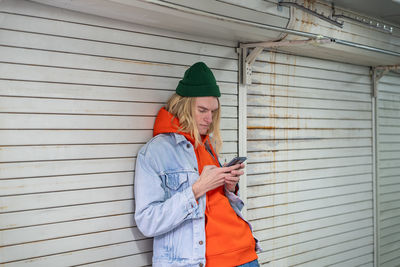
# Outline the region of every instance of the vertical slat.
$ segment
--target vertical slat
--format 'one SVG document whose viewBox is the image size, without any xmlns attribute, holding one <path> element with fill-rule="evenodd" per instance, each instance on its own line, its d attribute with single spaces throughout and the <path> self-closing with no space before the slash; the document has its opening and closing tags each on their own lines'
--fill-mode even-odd
<svg viewBox="0 0 400 267">
<path fill-rule="evenodd" d="M 239 103 L 239 111 L 238 118 L 239 126 L 238 124 L 239 145 L 238 150 L 239 156 L 243 157 L 247 157 L 247 85 L 240 82 L 238 85 Z M 245 218 L 247 218 L 247 167 L 244 170 L 244 175 L 242 175 L 239 183 L 240 191 L 240 195 L 244 203 L 244 206 L 242 210 L 242 213 Z M 243 54 L 239 54 L 239 61 L 238 59 L 239 67 L 238 66 L 239 74 L 239 78 L 243 75 L 240 73 L 244 70 L 241 67 L 244 59 Z"/>
<path fill-rule="evenodd" d="M 373 128 L 372 130 L 373 134 L 372 150 L 373 152 L 373 169 L 372 167 L 373 175 L 373 207 L 374 229 L 373 237 L 374 239 L 374 257 L 373 261 L 375 266 L 378 266 L 379 258 L 378 254 L 379 248 L 379 229 L 378 231 L 379 223 L 379 209 L 377 196 L 379 191 L 377 177 L 377 163 L 378 161 L 377 146 L 379 142 L 378 134 L 377 113 L 377 97 L 375 93 L 373 93 L 372 104 L 372 113 L 373 113 L 372 117 L 373 123 L 372 122 Z M 371 89 L 374 90 L 374 88 Z"/>
<path fill-rule="evenodd" d="M 400 122 L 400 75 L 389 73 L 381 78 L 378 85 L 377 108 L 377 192 L 377 220 L 378 266 L 400 266 L 400 210 L 399 206 L 400 196 L 400 174 L 397 162 L 400 158 L 400 140 L 399 136 Z"/>
</svg>

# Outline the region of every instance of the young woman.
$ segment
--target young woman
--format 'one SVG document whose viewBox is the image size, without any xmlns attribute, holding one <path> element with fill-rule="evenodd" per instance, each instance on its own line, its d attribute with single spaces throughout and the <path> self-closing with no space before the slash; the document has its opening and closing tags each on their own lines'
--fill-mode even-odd
<svg viewBox="0 0 400 267">
<path fill-rule="evenodd" d="M 244 220 L 240 212 L 244 204 L 237 195 L 237 186 L 244 164 L 238 164 L 228 167 L 221 167 L 217 157 L 222 144 L 219 127 L 220 117 L 219 88 L 211 71 L 204 63 L 198 62 L 188 69 L 176 89 L 176 93 L 168 101 L 166 107 L 160 110 L 155 121 L 153 137 L 139 152 L 135 172 L 135 197 L 136 207 L 135 218 L 138 227 L 145 236 L 154 237 L 153 246 L 153 266 L 206 266 L 210 267 L 239 266 L 258 266 L 256 250 L 259 248 L 256 241 L 253 237 L 250 224 Z"/>
</svg>

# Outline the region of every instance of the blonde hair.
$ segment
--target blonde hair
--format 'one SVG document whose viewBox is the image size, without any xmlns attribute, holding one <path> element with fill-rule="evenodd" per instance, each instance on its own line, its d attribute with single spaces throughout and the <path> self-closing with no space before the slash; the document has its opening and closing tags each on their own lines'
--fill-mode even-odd
<svg viewBox="0 0 400 267">
<path fill-rule="evenodd" d="M 202 145 L 201 136 L 197 127 L 196 122 L 194 118 L 195 106 L 196 97 L 183 97 L 175 93 L 171 96 L 167 102 L 166 106 L 166 110 L 179 120 L 180 127 L 178 130 L 182 132 L 188 133 L 194 138 L 195 142 L 195 147 Z M 220 133 L 220 103 L 217 97 L 218 103 L 218 109 L 213 113 L 213 117 L 212 122 L 209 129 L 207 133 L 210 135 L 210 139 L 215 152 L 218 155 L 222 146 L 222 141 Z"/>
</svg>

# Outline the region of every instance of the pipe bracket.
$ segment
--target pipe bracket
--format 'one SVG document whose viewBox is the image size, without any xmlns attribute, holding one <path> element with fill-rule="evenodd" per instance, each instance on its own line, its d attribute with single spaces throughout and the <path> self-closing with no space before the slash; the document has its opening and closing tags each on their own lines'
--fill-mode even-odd
<svg viewBox="0 0 400 267">
<path fill-rule="evenodd" d="M 373 93 L 373 97 L 377 97 L 378 84 L 380 79 L 386 74 L 390 71 L 396 71 L 400 70 L 400 65 L 392 65 L 388 66 L 381 66 L 371 67 L 371 74 L 373 90 L 372 95 Z"/>
<path fill-rule="evenodd" d="M 246 43 L 241 43 L 238 49 L 238 52 L 241 56 L 241 84 L 252 85 L 252 67 L 257 58 L 265 48 L 273 48 L 293 46 L 309 44 L 315 45 L 329 43 L 334 42 L 333 39 L 322 37 L 324 36 L 320 36 L 314 39 L 300 40 L 285 41 L 275 42 L 268 42 Z M 250 53 L 249 52 L 249 48 L 253 48 Z"/>
</svg>

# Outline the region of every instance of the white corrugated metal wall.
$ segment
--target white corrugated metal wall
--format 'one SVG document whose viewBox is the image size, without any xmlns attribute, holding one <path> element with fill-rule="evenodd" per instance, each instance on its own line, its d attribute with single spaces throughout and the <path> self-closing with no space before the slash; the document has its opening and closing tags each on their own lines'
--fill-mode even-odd
<svg viewBox="0 0 400 267">
<path fill-rule="evenodd" d="M 138 150 L 151 136 L 155 114 L 172 93 L 187 67 L 197 61 L 204 61 L 213 69 L 222 91 L 222 134 L 224 141 L 223 157 L 231 158 L 237 151 L 237 55 L 233 43 L 168 32 L 49 7 L 20 0 L 14 1 L 2 1 L 0 7 L 0 147 L 0 180 L 0 263 L 6 266 L 52 266 L 85 265 L 91 263 L 107 266 L 142 266 L 151 264 L 151 240 L 142 236 L 135 226 L 133 218 L 133 182 L 135 158 Z"/>
<path fill-rule="evenodd" d="M 261 241 L 264 252 L 260 254 L 260 262 L 269 266 L 373 266 L 373 205 L 372 164 L 372 111 L 371 84 L 368 67 L 269 52 L 264 52 L 257 60 L 253 69 L 253 85 L 248 87 L 247 110 L 248 122 L 248 166 L 247 173 L 248 217 L 253 223 L 256 235 Z"/>
<path fill-rule="evenodd" d="M 382 77 L 378 85 L 377 114 L 377 155 L 378 159 L 377 164 L 377 183 L 378 221 L 379 266 L 391 267 L 400 266 L 400 92 L 399 88 L 400 84 L 400 75 L 389 74 Z"/>
</svg>

